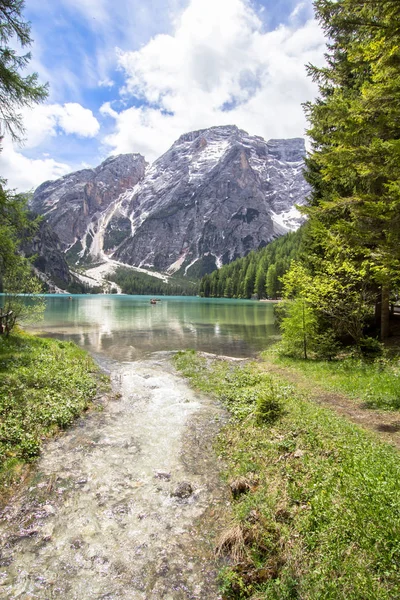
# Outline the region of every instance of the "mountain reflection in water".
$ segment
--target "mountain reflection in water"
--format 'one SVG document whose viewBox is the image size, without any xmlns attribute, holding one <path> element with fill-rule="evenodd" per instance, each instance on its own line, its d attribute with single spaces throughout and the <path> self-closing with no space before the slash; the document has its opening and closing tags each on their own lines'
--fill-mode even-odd
<svg viewBox="0 0 400 600">
<path fill-rule="evenodd" d="M 187 297 L 164 297 L 155 305 L 150 304 L 150 296 L 83 295 L 70 297 L 47 295 L 46 300 L 46 310 L 43 321 L 33 328 L 49 336 L 73 341 L 88 350 L 115 360 L 124 361 L 136 360 L 155 351 L 167 351 L 191 348 L 203 351 L 237 357 L 251 357 L 277 339 L 277 330 L 274 324 L 273 304 L 231 299 L 207 299 Z"/>
</svg>

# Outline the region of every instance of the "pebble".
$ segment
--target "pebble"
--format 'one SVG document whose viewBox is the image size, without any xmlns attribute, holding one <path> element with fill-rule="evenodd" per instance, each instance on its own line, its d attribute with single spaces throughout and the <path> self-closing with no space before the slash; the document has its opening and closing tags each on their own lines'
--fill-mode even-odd
<svg viewBox="0 0 400 600">
<path fill-rule="evenodd" d="M 167 480 L 168 482 L 171 478 L 171 474 L 167 472 L 159 471 L 155 473 L 155 478 L 160 479 Z"/>
<path fill-rule="evenodd" d="M 55 512 L 55 508 L 52 505 L 48 504 L 47 504 L 43 506 L 43 510 L 49 515 L 54 515 L 56 511 Z"/>
</svg>

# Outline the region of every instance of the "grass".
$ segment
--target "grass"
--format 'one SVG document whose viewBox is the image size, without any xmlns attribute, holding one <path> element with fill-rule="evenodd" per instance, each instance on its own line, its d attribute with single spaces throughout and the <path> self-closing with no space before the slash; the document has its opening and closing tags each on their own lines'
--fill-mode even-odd
<svg viewBox="0 0 400 600">
<path fill-rule="evenodd" d="M 350 397 L 363 400 L 368 407 L 389 410 L 400 410 L 400 358 L 378 358 L 373 361 L 369 361 L 348 357 L 338 360 L 329 361 L 303 360 L 280 356 L 276 353 L 268 352 L 264 356 L 267 361 L 271 360 L 276 364 L 289 368 L 306 376 L 310 382 L 314 382 L 323 388 L 331 391 L 340 392 Z"/>
<path fill-rule="evenodd" d="M 226 478 L 232 489 L 232 525 L 222 535 L 217 547 L 221 562 L 221 591 L 224 599 L 283 600 L 287 599 L 318 600 L 366 600 L 400 598 L 400 466 L 398 453 L 390 446 L 329 410 L 316 405 L 279 378 L 268 376 L 257 363 L 236 366 L 224 361 L 206 360 L 191 352 L 177 354 L 176 365 L 196 388 L 212 394 L 227 405 L 232 414 L 231 422 L 221 431 L 217 449 L 227 465 Z M 266 420 L 258 418 L 261 407 L 268 405 L 264 395 L 274 400 L 275 412 Z"/>
<path fill-rule="evenodd" d="M 9 483 L 23 464 L 31 461 L 39 455 L 43 440 L 68 426 L 84 411 L 88 408 L 97 391 L 101 381 L 105 384 L 105 377 L 100 375 L 99 370 L 92 358 L 72 343 L 40 338 L 21 333 L 0 337 L 0 486 Z"/>
</svg>

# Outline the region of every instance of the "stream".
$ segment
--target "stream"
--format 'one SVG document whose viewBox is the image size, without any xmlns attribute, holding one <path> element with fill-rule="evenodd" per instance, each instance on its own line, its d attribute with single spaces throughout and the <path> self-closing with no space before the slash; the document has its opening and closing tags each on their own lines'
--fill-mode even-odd
<svg viewBox="0 0 400 600">
<path fill-rule="evenodd" d="M 32 477 L 3 510 L 1 516 L 0 597 L 6 599 L 143 600 L 218 599 L 214 554 L 214 535 L 212 523 L 229 499 L 220 478 L 220 462 L 212 448 L 213 440 L 226 416 L 221 407 L 190 389 L 185 380 L 173 369 L 170 352 L 157 352 L 137 362 L 119 362 L 102 357 L 102 364 L 111 374 L 113 389 L 117 395 L 98 405 L 96 410 L 78 420 L 72 428 L 47 444 Z"/>
<path fill-rule="evenodd" d="M 30 477 L 0 514 L 0 598 L 30 600 L 101 600 L 218 600 L 214 552 L 217 523 L 222 523 L 229 496 L 220 476 L 222 466 L 213 449 L 213 442 L 226 416 L 222 408 L 205 396 L 194 392 L 174 369 L 171 360 L 173 351 L 188 348 L 240 358 L 250 358 L 276 339 L 273 304 L 240 300 L 164 297 L 154 307 L 147 296 L 96 295 L 76 296 L 47 296 L 44 320 L 33 327 L 39 333 L 76 343 L 91 353 L 111 376 L 114 396 L 94 405 L 98 408 L 79 419 L 73 427 L 45 445 L 42 455 Z"/>
</svg>

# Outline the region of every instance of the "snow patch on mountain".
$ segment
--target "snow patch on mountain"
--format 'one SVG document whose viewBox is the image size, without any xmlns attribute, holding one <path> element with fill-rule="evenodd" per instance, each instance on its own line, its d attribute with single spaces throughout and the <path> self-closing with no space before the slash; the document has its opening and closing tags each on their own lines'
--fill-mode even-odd
<svg viewBox="0 0 400 600">
<path fill-rule="evenodd" d="M 264 141 L 260 136 L 252 136 L 236 127 L 227 125 L 183 134 L 166 153 L 149 166 L 143 157 L 133 154 L 111 157 L 95 169 L 87 169 L 65 176 L 58 181 L 46 182 L 36 190 L 32 203 L 33 210 L 44 215 L 59 235 L 64 251 L 79 252 L 80 256 L 104 261 L 106 271 L 114 265 L 128 265 L 142 272 L 171 274 L 181 270 L 187 274 L 196 262 L 204 258 L 206 263 L 212 266 L 211 256 L 218 267 L 253 250 L 264 246 L 277 236 L 298 228 L 305 218 L 294 207 L 305 203 L 309 188 L 303 177 L 305 146 L 302 139 Z"/>
</svg>

